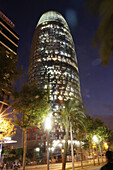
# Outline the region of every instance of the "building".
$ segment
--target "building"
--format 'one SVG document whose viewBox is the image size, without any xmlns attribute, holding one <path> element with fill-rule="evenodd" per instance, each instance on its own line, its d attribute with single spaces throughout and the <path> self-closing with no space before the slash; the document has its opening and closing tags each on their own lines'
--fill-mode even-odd
<svg viewBox="0 0 113 170">
<path fill-rule="evenodd" d="M 16 55 L 17 54 L 17 50 L 19 38 L 18 34 L 15 32 L 14 28 L 15 26 L 11 20 L 7 17 L 0 11 L 0 46 L 3 46 L 9 51 Z"/>
<path fill-rule="evenodd" d="M 9 56 L 9 54 L 10 52 L 14 54 L 15 56 L 17 53 L 17 49 L 18 45 L 19 37 L 15 30 L 14 29 L 15 26 L 11 20 L 7 17 L 0 11 L 0 47 L 3 47 L 7 50 L 5 51 L 7 56 Z M 1 100 L 7 101 L 8 97 L 8 96 L 4 94 L 4 91 L 3 93 L 0 97 L 0 101 Z"/>
<path fill-rule="evenodd" d="M 42 15 L 36 27 L 32 41 L 30 57 L 29 61 L 28 74 L 28 82 L 31 83 L 35 81 L 37 81 L 39 87 L 44 87 L 46 90 L 48 85 L 49 86 L 50 92 L 50 100 L 52 103 L 52 107 L 53 115 L 58 115 L 60 111 L 60 103 L 69 99 L 71 99 L 74 97 L 81 98 L 79 75 L 79 74 L 75 49 L 72 37 L 68 26 L 65 20 L 61 14 L 55 11 L 48 11 Z M 33 128 L 29 129 L 28 138 L 27 143 L 28 141 L 28 146 L 29 148 L 34 146 L 35 147 L 43 147 L 43 141 L 46 141 L 46 135 L 43 131 L 43 129 L 41 130 L 37 130 L 33 127 Z M 52 131 L 54 132 L 51 135 L 51 139 L 63 139 L 64 137 L 64 130 L 59 128 L 59 123 L 56 119 L 55 126 Z M 38 146 L 37 145 L 38 142 Z"/>
</svg>

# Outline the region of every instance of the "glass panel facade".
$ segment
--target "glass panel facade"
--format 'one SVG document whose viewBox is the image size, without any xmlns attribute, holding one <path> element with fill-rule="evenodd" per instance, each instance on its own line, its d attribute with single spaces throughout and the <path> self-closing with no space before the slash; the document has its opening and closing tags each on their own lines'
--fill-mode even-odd
<svg viewBox="0 0 113 170">
<path fill-rule="evenodd" d="M 28 82 L 31 83 L 34 81 L 37 81 L 39 87 L 44 87 L 44 89 L 47 89 L 47 85 L 49 85 L 50 92 L 50 96 L 49 97 L 52 103 L 52 109 L 55 115 L 59 113 L 60 109 L 60 103 L 74 97 L 81 98 L 79 75 L 77 62 L 75 50 L 73 40 L 68 26 L 65 20 L 62 16 L 62 15 L 57 12 L 53 11 L 50 11 L 44 14 L 43 14 L 38 23 L 35 30 L 32 42 L 31 49 L 29 64 L 28 73 Z M 55 125 L 57 125 L 53 128 L 53 132 L 58 131 L 58 133 L 53 133 L 52 137 L 56 139 L 60 139 L 64 137 L 64 130 L 58 127 L 61 127 L 56 119 Z M 45 139 L 45 135 L 44 132 L 41 138 Z"/>
</svg>

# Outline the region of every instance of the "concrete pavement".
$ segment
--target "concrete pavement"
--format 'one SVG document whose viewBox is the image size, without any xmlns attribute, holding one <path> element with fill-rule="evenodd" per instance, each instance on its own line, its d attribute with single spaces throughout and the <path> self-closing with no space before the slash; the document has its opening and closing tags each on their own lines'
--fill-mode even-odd
<svg viewBox="0 0 113 170">
<path fill-rule="evenodd" d="M 103 166 L 101 165 L 97 166 L 93 166 L 87 167 L 83 167 L 83 169 L 81 168 L 75 167 L 75 170 L 101 170 L 99 169 Z M 39 167 L 38 166 L 34 166 L 26 167 L 26 170 L 47 170 L 47 166 L 43 165 Z M 57 166 L 53 167 L 55 166 L 50 166 L 49 169 L 52 170 L 61 170 L 61 165 L 60 167 L 58 166 Z M 66 168 L 66 170 L 72 170 L 71 166 L 70 168 Z M 22 168 L 21 167 L 21 169 L 22 169 Z"/>
<path fill-rule="evenodd" d="M 103 165 L 101 161 L 101 165 L 98 166 L 97 164 L 97 160 L 95 160 L 96 164 L 96 166 L 93 166 L 93 160 L 89 160 L 91 161 L 83 161 L 83 165 L 84 165 L 83 169 L 79 166 L 81 166 L 81 162 L 75 162 L 75 170 L 84 170 L 82 169 L 87 170 L 100 170 L 100 169 Z M 47 165 L 45 164 L 41 165 L 38 165 L 26 166 L 26 170 L 47 170 Z M 51 164 L 50 162 L 49 167 L 49 169 L 52 170 L 61 170 L 62 166 L 62 163 L 57 163 Z M 72 163 L 71 162 L 67 162 L 66 165 L 66 170 L 72 170 Z M 22 170 L 22 168 L 19 169 Z"/>
</svg>

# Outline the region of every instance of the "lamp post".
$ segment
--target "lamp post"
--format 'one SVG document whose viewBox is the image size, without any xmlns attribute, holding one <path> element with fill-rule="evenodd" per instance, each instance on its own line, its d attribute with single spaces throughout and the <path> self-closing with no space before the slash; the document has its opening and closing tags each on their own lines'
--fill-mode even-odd
<svg viewBox="0 0 113 170">
<path fill-rule="evenodd" d="M 93 136 L 93 141 L 94 141 L 96 145 L 96 149 L 98 160 L 98 164 L 100 164 L 99 160 L 99 156 L 97 147 L 98 139 L 96 135 Z"/>
<path fill-rule="evenodd" d="M 71 140 L 71 150 L 72 162 L 72 169 L 75 170 L 74 165 L 74 156 L 73 145 L 73 141 L 72 128 L 72 123 L 70 121 L 70 128 Z"/>
<path fill-rule="evenodd" d="M 36 159 L 37 157 L 38 154 L 38 158 L 39 160 L 39 156 L 40 148 L 38 147 L 36 148 L 35 149 L 34 155 Z"/>
<path fill-rule="evenodd" d="M 46 117 L 45 123 L 45 127 L 47 130 L 47 170 L 49 170 L 49 132 L 51 128 L 51 118 L 50 117 Z"/>
</svg>

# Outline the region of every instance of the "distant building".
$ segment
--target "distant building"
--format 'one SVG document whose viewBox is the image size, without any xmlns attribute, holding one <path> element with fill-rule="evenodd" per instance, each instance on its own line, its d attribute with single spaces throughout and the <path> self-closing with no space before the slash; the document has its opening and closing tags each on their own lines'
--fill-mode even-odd
<svg viewBox="0 0 113 170">
<path fill-rule="evenodd" d="M 19 38 L 18 34 L 15 32 L 14 28 L 15 26 L 11 20 L 7 17 L 0 11 L 0 46 L 3 46 L 9 51 L 16 55 L 17 54 L 17 50 Z"/>
<path fill-rule="evenodd" d="M 39 87 L 44 87 L 44 89 L 47 89 L 48 84 L 49 85 L 50 93 L 50 100 L 52 103 L 52 107 L 53 115 L 58 115 L 60 111 L 60 104 L 65 101 L 74 97 L 81 99 L 81 97 L 79 75 L 77 60 L 73 40 L 68 26 L 65 20 L 61 14 L 55 11 L 48 11 L 42 15 L 36 27 L 32 41 L 30 57 L 29 61 L 28 74 L 28 82 L 31 83 L 35 81 L 37 81 Z M 28 144 L 28 148 L 44 147 L 46 139 L 46 135 L 43 130 L 44 129 L 37 130 L 34 127 L 29 129 L 27 142 Z M 64 130 L 59 128 L 59 123 L 57 119 L 55 122 L 55 127 L 52 128 L 51 139 L 63 139 L 64 137 Z"/>
<path fill-rule="evenodd" d="M 17 50 L 19 38 L 19 36 L 14 29 L 15 26 L 11 20 L 7 17 L 0 11 L 0 46 L 1 46 L 5 47 L 7 56 L 8 56 L 9 52 L 13 53 L 15 55 L 17 54 Z M 8 98 L 8 96 L 4 94 L 4 93 L 3 91 L 3 95 L 0 96 L 0 100 L 2 100 L 6 101 Z"/>
</svg>

